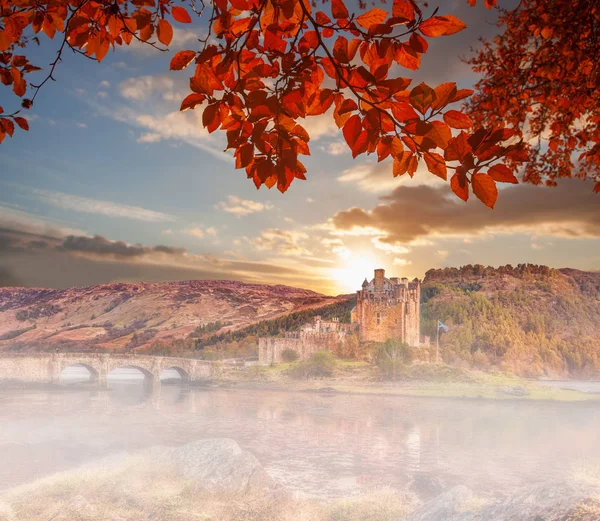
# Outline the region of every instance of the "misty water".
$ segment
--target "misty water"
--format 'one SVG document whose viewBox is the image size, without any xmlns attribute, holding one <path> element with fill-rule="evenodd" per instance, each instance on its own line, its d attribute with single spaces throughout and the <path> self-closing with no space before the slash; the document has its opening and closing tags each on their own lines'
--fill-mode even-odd
<svg viewBox="0 0 600 521">
<path fill-rule="evenodd" d="M 109 454 L 160 445 L 177 446 L 200 438 L 231 437 L 255 455 L 273 477 L 290 488 L 321 497 L 344 495 L 381 484 L 402 488 L 414 484 L 434 481 L 445 488 L 461 483 L 480 493 L 499 496 L 540 480 L 563 478 L 583 466 L 600 465 L 600 407 L 592 403 L 547 403 L 370 396 L 223 390 L 164 385 L 152 389 L 135 373 L 123 372 L 111 375 L 108 390 L 77 386 L 56 390 L 0 391 L 0 491 L 58 471 L 69 469 Z M 75 371 L 64 380 L 71 384 L 82 376 Z"/>
</svg>

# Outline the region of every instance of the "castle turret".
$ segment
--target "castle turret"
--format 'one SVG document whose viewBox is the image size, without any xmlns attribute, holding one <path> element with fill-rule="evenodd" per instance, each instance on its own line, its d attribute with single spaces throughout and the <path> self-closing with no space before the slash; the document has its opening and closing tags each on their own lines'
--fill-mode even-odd
<svg viewBox="0 0 600 521">
<path fill-rule="evenodd" d="M 383 269 L 375 269 L 374 272 L 374 288 L 375 292 L 378 292 L 383 291 L 384 287 L 385 274 L 385 270 Z"/>
</svg>

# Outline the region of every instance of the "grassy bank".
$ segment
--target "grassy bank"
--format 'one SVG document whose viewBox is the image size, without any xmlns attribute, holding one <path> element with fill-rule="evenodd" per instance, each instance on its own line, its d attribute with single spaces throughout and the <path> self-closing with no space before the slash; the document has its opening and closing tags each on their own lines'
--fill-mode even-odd
<svg viewBox="0 0 600 521">
<path fill-rule="evenodd" d="M 182 521 L 393 521 L 411 512 L 418 505 L 414 495 L 387 488 L 375 489 L 356 496 L 334 500 L 327 502 L 294 498 L 291 493 L 220 494 L 207 494 L 169 469 L 154 467 L 132 456 L 125 464 L 114 470 L 98 469 L 78 470 L 61 473 L 12 490 L 0 497 L 0 521 Z"/>
<path fill-rule="evenodd" d="M 336 360 L 335 367 L 330 376 L 298 379 L 291 376 L 299 362 L 273 364 L 266 366 L 255 366 L 243 369 L 230 369 L 224 372 L 220 381 L 222 385 L 240 388 L 258 388 L 267 390 L 290 391 L 317 391 L 324 388 L 329 388 L 341 393 L 394 395 L 451 398 L 490 399 L 497 400 L 544 400 L 572 402 L 577 401 L 600 401 L 600 395 L 555 388 L 509 374 L 498 372 L 485 372 L 460 369 L 442 364 L 425 364 L 417 363 L 406 367 L 398 379 L 391 381 L 383 379 L 376 366 L 367 362 Z"/>
</svg>

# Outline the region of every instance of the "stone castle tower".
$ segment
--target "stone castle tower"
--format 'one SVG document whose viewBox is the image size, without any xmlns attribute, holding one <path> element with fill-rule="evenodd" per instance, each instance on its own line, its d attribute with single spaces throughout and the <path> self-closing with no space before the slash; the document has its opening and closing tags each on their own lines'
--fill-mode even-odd
<svg viewBox="0 0 600 521">
<path fill-rule="evenodd" d="M 420 281 L 416 279 L 410 283 L 407 278 L 386 278 L 384 269 L 375 269 L 374 274 L 374 279 L 369 282 L 365 279 L 361 290 L 357 291 L 357 303 L 352 312 L 352 322 L 359 324 L 360 341 L 385 342 L 388 338 L 399 339 L 411 346 L 415 347 L 420 344 Z"/>
</svg>

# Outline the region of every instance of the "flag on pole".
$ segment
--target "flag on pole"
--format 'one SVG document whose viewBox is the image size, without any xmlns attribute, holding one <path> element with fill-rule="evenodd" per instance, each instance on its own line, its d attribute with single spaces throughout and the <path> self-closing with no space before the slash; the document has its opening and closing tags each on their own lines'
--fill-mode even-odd
<svg viewBox="0 0 600 521">
<path fill-rule="evenodd" d="M 440 328 L 443 332 L 447 332 L 449 331 L 449 327 L 438 320 L 437 326 L 439 331 Z"/>
</svg>

